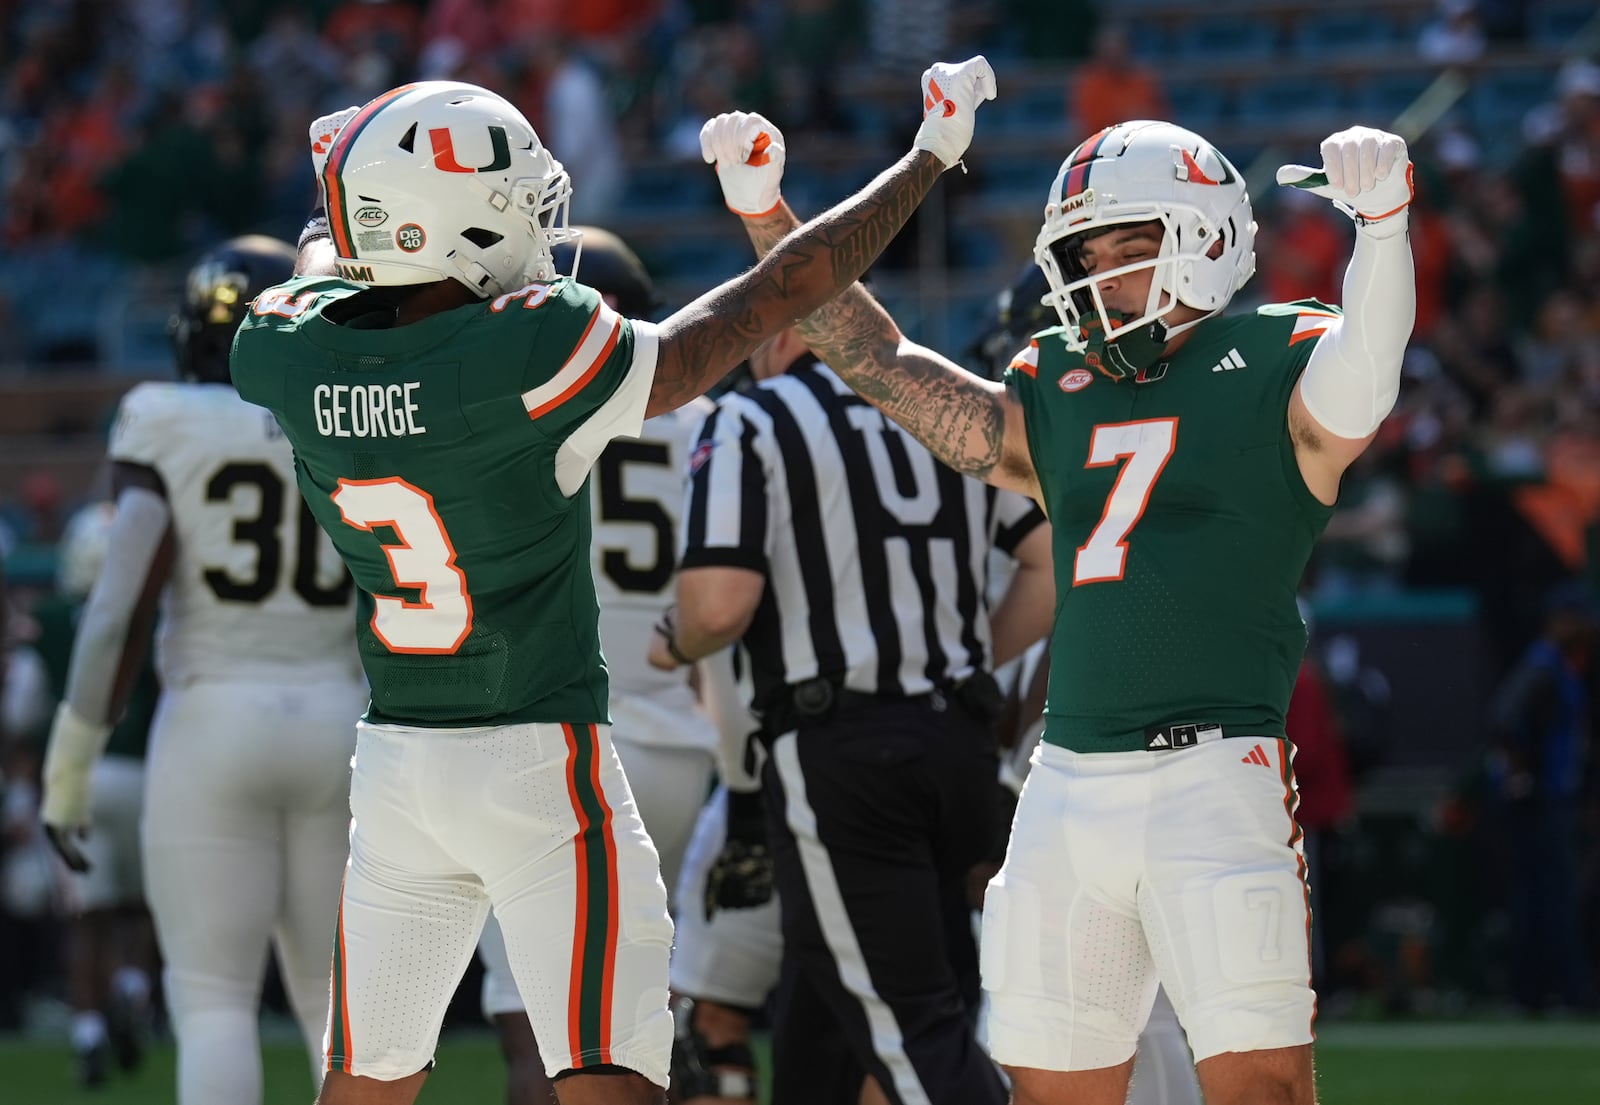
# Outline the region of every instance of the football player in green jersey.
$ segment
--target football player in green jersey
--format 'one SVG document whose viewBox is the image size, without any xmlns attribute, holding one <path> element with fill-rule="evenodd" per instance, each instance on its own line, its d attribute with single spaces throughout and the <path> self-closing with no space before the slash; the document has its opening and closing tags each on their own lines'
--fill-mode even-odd
<svg viewBox="0 0 1600 1105">
<path fill-rule="evenodd" d="M 335 946 L 323 1105 L 407 1105 L 430 1068 L 441 1019 L 493 903 L 548 1074 L 563 1105 L 660 1103 L 667 1080 L 672 1033 L 666 965 L 672 932 L 656 856 L 608 738 L 607 671 L 600 650 L 590 556 L 589 470 L 606 444 L 705 391 L 765 339 L 808 314 L 861 275 L 970 140 L 978 103 L 994 96 L 993 73 L 981 57 L 923 74 L 924 122 L 911 150 L 864 190 L 790 237 L 765 261 L 657 324 L 623 318 L 593 290 L 556 274 L 552 250 L 575 236 L 565 220 L 572 185 L 559 163 L 512 104 L 480 87 L 444 81 L 406 85 L 312 127 L 313 151 L 326 212 L 327 240 L 303 242 L 297 278 L 258 297 L 234 341 L 232 376 L 242 396 L 271 410 L 295 450 L 300 491 L 358 583 L 358 640 L 373 697 L 359 731 L 351 791 L 351 849 Z M 783 157 L 771 134 L 751 131 L 736 157 L 758 163 Z"/>
<path fill-rule="evenodd" d="M 1036 497 L 1053 522 L 1058 594 L 1044 737 L 1020 800 L 1005 864 L 986 894 L 982 957 L 992 1055 L 1010 1071 L 1018 1105 L 1110 1105 L 1124 1101 L 1136 1038 L 1162 982 L 1190 1038 L 1206 1100 L 1214 1105 L 1313 1102 L 1308 893 L 1284 715 L 1306 634 L 1293 599 L 1312 545 L 1328 519 L 1345 468 L 1365 449 L 1393 404 L 1415 311 L 1414 271 L 1407 235 L 1412 172 L 1403 139 L 1362 126 L 1338 132 L 1322 143 L 1323 167 L 1283 166 L 1278 181 L 1329 197 L 1358 224 L 1340 308 L 1310 301 L 1222 313 L 1254 271 L 1254 220 L 1238 171 L 1203 137 L 1165 122 L 1133 121 L 1104 129 L 1070 152 L 1052 183 L 1035 252 L 1062 326 L 1039 332 L 996 384 L 911 341 L 858 285 L 800 324 L 809 344 L 855 388 L 957 469 Z M 719 157 L 718 177 L 759 252 L 771 248 L 798 220 L 777 198 L 782 165 L 749 166 Z"/>
</svg>

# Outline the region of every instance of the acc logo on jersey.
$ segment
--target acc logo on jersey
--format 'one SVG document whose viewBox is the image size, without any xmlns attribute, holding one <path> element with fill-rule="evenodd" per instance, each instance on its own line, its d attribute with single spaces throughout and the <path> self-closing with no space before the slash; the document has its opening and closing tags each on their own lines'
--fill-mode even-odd
<svg viewBox="0 0 1600 1105">
<path fill-rule="evenodd" d="M 690 457 L 688 467 L 688 476 L 693 477 L 711 457 L 715 443 L 711 441 L 704 441 L 697 444 Z"/>
<path fill-rule="evenodd" d="M 364 227 L 371 228 L 380 226 L 387 221 L 388 215 L 382 208 L 370 205 L 362 207 L 355 212 L 353 218 L 355 222 Z"/>
<path fill-rule="evenodd" d="M 1058 381 L 1061 390 L 1067 392 L 1075 392 L 1089 385 L 1093 380 L 1093 374 L 1087 369 L 1079 368 L 1068 371 Z"/>
</svg>

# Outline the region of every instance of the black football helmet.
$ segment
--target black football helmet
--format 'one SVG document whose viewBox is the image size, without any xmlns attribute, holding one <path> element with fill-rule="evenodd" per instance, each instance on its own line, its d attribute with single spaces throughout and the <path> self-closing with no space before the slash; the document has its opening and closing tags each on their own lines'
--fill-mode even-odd
<svg viewBox="0 0 1600 1105">
<path fill-rule="evenodd" d="M 1060 324 L 1054 310 L 1042 301 L 1051 289 L 1044 272 L 1031 261 L 1011 286 L 998 295 L 984 327 L 968 350 L 968 357 L 982 374 L 993 380 L 999 380 L 1017 353 L 1026 347 L 1034 334 Z"/>
<path fill-rule="evenodd" d="M 651 321 L 663 305 L 650 275 L 634 251 L 616 234 L 595 226 L 573 227 L 582 232 L 579 243 L 565 242 L 554 246 L 553 255 L 557 271 L 563 275 L 574 276 L 582 283 L 616 299 L 619 311 L 626 317 Z M 578 270 L 575 275 L 573 269 L 575 257 Z"/>
<path fill-rule="evenodd" d="M 264 235 L 247 235 L 227 241 L 207 252 L 188 272 L 183 297 L 168 324 L 180 377 L 189 382 L 230 383 L 229 359 L 233 338 L 251 302 L 263 291 L 291 278 L 297 253 L 290 243 Z"/>
</svg>

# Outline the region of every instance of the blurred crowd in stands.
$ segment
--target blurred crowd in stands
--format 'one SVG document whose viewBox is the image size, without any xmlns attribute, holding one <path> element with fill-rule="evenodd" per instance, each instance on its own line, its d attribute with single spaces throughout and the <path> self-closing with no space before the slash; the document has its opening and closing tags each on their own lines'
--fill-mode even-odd
<svg viewBox="0 0 1600 1105">
<path fill-rule="evenodd" d="M 1082 137 L 1117 119 L 1185 113 L 1131 27 L 1110 18 L 1156 1 L 1109 5 L 1083 0 L 486 0 L 54 0 L 0 5 L 0 232 L 11 269 L 53 257 L 104 261 L 118 279 L 176 263 L 224 236 L 257 229 L 293 238 L 315 199 L 304 150 L 307 121 L 411 78 L 455 78 L 492 86 L 518 103 L 575 179 L 574 221 L 603 223 L 627 212 L 630 166 L 649 160 L 699 161 L 698 128 L 707 116 L 733 107 L 768 112 L 790 135 L 863 133 L 860 107 L 841 94 L 849 74 L 914 75 L 931 59 L 989 52 L 1005 98 L 1007 65 L 1058 70 L 1061 112 L 1048 157 L 1059 160 Z M 1481 985 L 1527 1008 L 1591 1006 L 1600 916 L 1600 808 L 1594 759 L 1582 753 L 1595 710 L 1595 586 L 1600 570 L 1600 26 L 1590 19 L 1587 34 L 1548 56 L 1548 95 L 1527 110 L 1515 141 L 1484 133 L 1468 112 L 1449 112 L 1413 144 L 1418 194 L 1411 221 L 1419 310 L 1397 410 L 1350 476 L 1305 584 L 1310 607 L 1325 609 L 1448 588 L 1470 595 L 1486 673 L 1483 750 L 1445 801 L 1419 816 L 1445 870 L 1456 854 L 1466 883 L 1481 878 L 1478 847 L 1504 852 L 1497 889 L 1467 891 L 1464 908 L 1500 916 L 1505 931 L 1459 936 L 1462 959 L 1515 945 L 1549 955 L 1549 963 L 1517 963 Z M 1259 271 L 1242 301 L 1337 300 L 1352 236 L 1348 221 L 1320 198 L 1269 187 L 1256 193 Z M 1333 795 L 1314 784 L 1306 812 L 1328 835 L 1351 823 L 1374 735 L 1364 729 L 1386 693 L 1357 659 L 1324 649 L 1312 656 L 1322 686 L 1298 700 L 1306 733 L 1343 726 L 1330 767 Z M 1415 54 L 1425 64 L 1467 66 L 1527 46 L 1525 28 L 1540 0 L 1442 0 L 1412 5 Z M 0 826 L 7 900 L 48 912 L 48 885 L 30 883 L 22 867 L 40 857 L 26 788 L 42 718 L 12 708 Z M 96 359 L 95 348 L 43 346 L 32 331 L 37 299 L 73 296 L 72 265 L 62 286 L 29 287 L 25 273 L 0 274 L 0 381 L 64 370 L 57 362 Z M 86 492 L 41 467 L 0 504 L 0 548 L 49 545 Z M 1398 918 L 1385 985 L 1433 986 L 1410 920 Z M 1364 953 L 1329 947 L 1323 977 L 1359 990 L 1371 980 L 1372 941 Z M 19 936 L 0 939 L 0 961 L 29 963 Z M 27 617 L 12 617 L 12 645 L 25 645 Z M 1569 849 L 1542 847 L 1560 832 Z M 1314 145 L 1285 159 L 1315 159 Z"/>
</svg>

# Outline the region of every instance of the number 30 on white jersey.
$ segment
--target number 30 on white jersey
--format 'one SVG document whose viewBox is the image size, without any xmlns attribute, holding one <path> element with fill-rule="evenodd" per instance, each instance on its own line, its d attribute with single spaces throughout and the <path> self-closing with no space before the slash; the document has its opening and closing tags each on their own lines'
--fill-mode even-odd
<svg viewBox="0 0 1600 1105">
<path fill-rule="evenodd" d="M 163 601 L 157 660 L 162 681 L 176 685 L 199 676 L 234 677 L 262 669 L 315 667 L 327 676 L 360 671 L 354 644 L 353 584 L 326 535 L 321 531 L 297 491 L 291 449 L 269 413 L 245 402 L 226 384 L 144 383 L 124 396 L 111 436 L 110 459 L 152 469 L 164 483 L 178 550 Z"/>
</svg>

